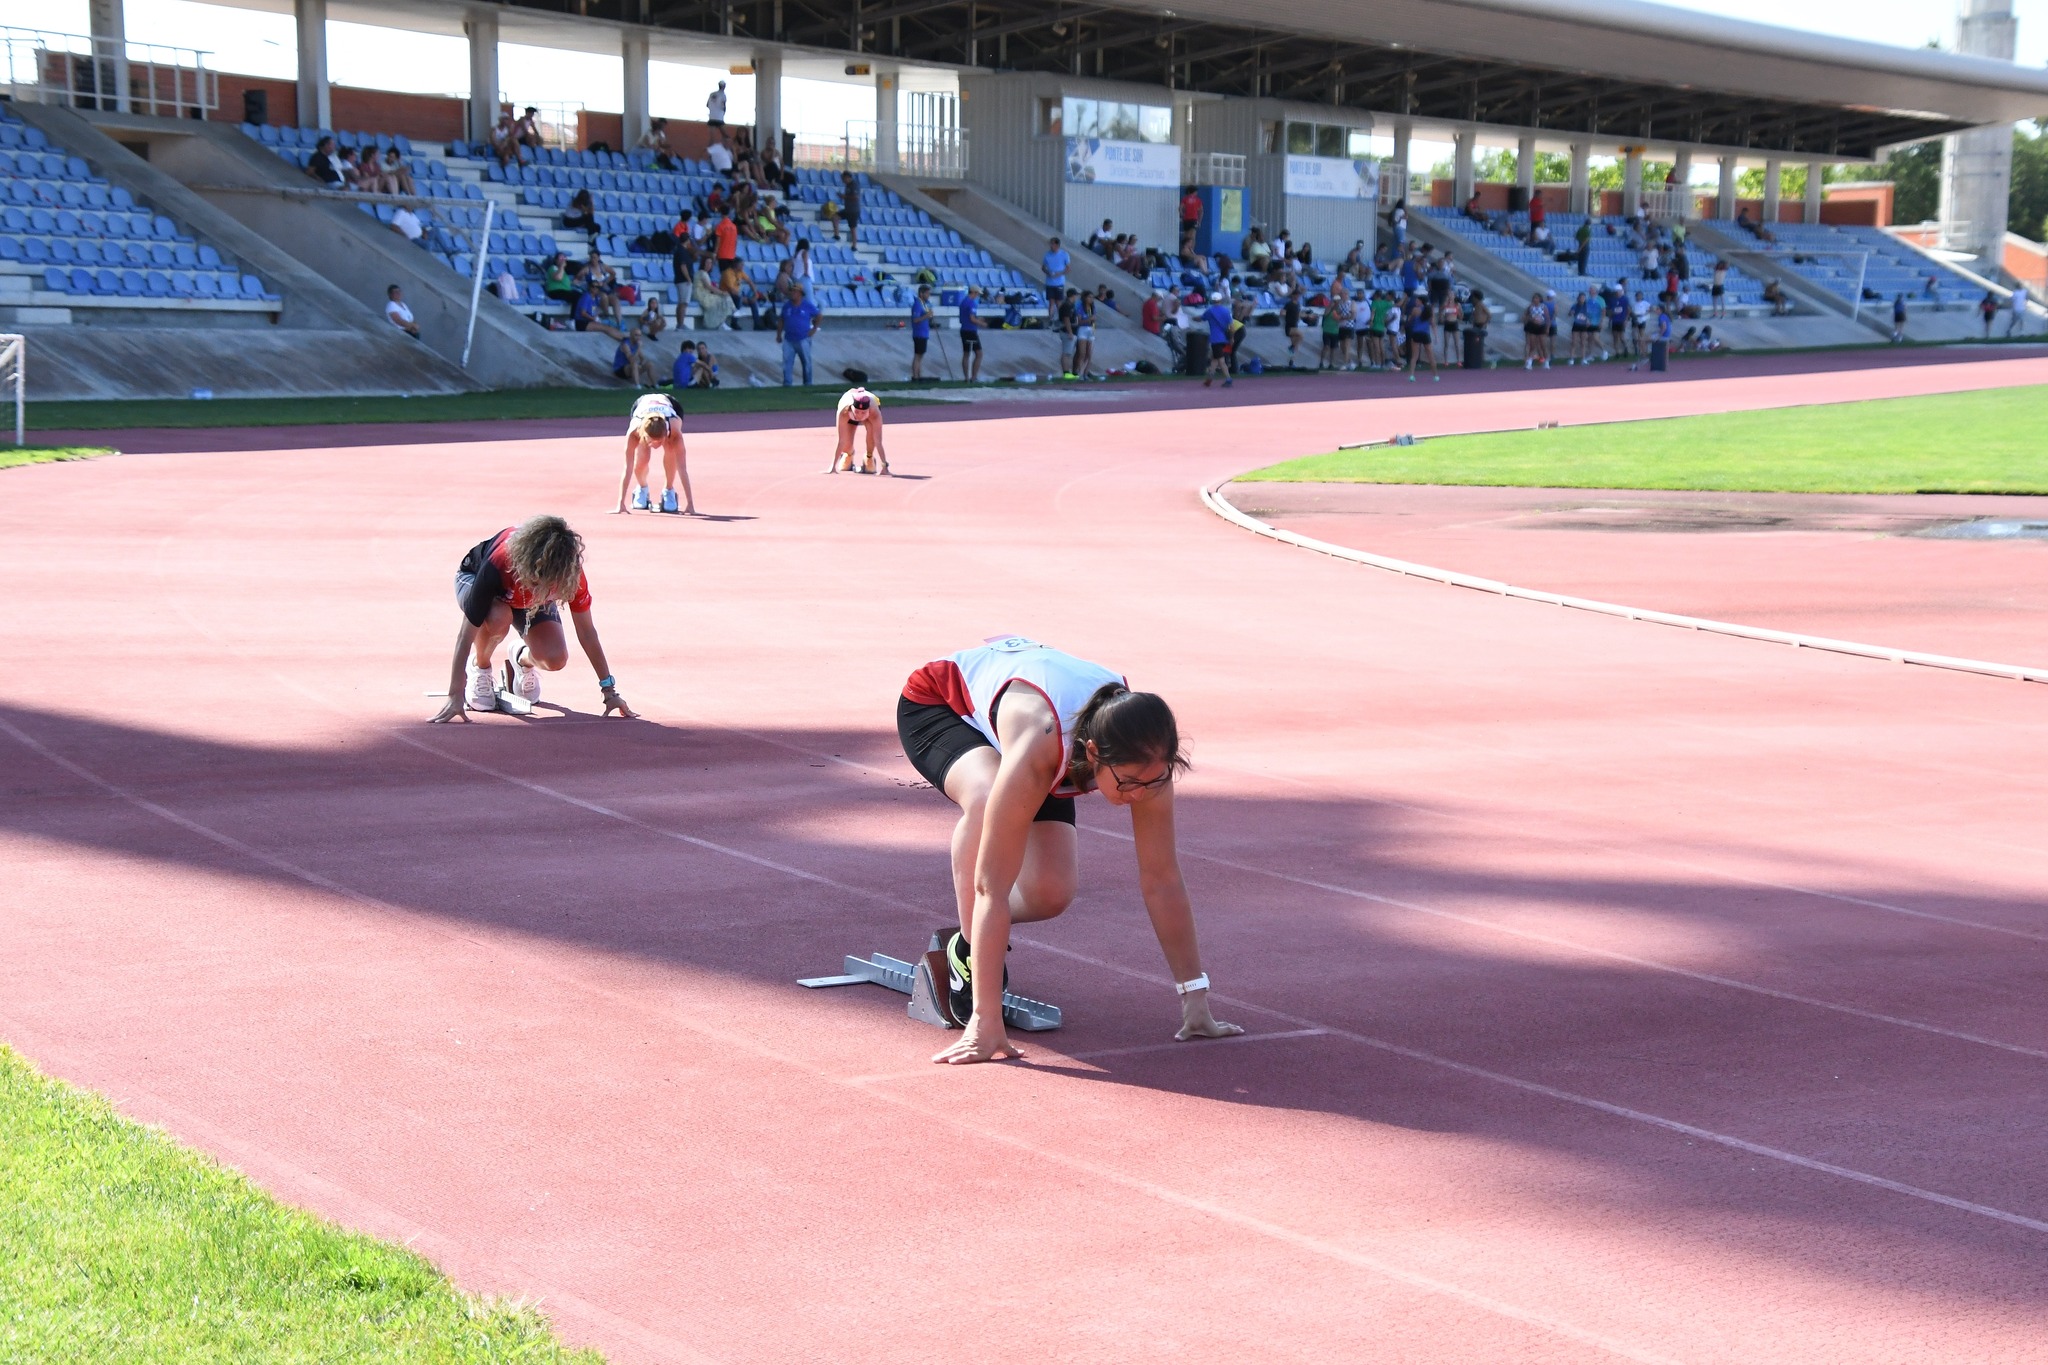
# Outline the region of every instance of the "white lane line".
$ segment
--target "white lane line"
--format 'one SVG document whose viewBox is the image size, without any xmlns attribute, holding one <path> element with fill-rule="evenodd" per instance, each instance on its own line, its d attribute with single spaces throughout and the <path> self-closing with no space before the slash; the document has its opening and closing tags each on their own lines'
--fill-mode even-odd
<svg viewBox="0 0 2048 1365">
<path fill-rule="evenodd" d="M 1607 949 L 1482 918 L 1340 884 L 1283 872 L 1195 850 L 1183 850 L 1184 856 L 1248 874 L 1261 876 L 1345 897 L 1487 930 L 1500 934 L 1718 986 L 1976 1044 L 2048 1061 L 2048 1052 L 1981 1035 L 1796 993 Z M 1097 836 L 1130 843 L 1133 836 L 1083 823 L 1078 827 Z"/>
<path fill-rule="evenodd" d="M 1315 1028 L 1381 1051 L 1651 1127 L 1690 1136 L 1722 1146 L 2040 1232 L 2048 1232 L 2048 1222 L 1885 1178 L 1490 1070 L 1246 1000 L 1218 994 L 1215 998 L 1303 1028 Z M 721 854 L 863 899 L 916 913 L 918 907 L 897 897 L 872 891 L 707 840 L 664 829 L 612 809 L 444 752 L 424 742 L 403 737 L 420 750 L 539 795 L 694 847 Z M 252 848 L 125 790 L 52 752 L 2 718 L 0 729 L 72 772 L 187 829 L 328 889 L 339 884 Z M 1165 978 L 1019 935 L 1015 941 L 1106 970 L 1161 985 L 1171 985 Z M 339 892 L 364 903 L 383 904 L 359 893 Z"/>
<path fill-rule="evenodd" d="M 1502 596 L 1658 624 L 1887 661 L 2034 682 L 2048 682 L 2048 669 L 1948 656 L 1750 626 L 1635 607 L 1514 586 L 1507 583 L 1358 550 L 1277 528 L 1236 508 L 1220 493 L 1221 483 L 1214 489 L 1204 486 L 1197 490 L 1204 505 L 1224 520 L 1259 535 L 1322 554 L 1403 575 Z"/>
<path fill-rule="evenodd" d="M 1110 1167 L 1047 1148 L 1002 1130 L 974 1125 L 950 1110 L 920 1104 L 885 1090 L 833 1075 L 812 1064 L 772 1050 L 749 1037 L 671 1012 L 649 1010 L 638 1001 L 567 974 L 543 955 L 521 954 L 492 943 L 483 947 L 538 964 L 555 981 L 802 1072 L 817 1080 L 947 1125 L 986 1142 L 1001 1144 L 1158 1201 L 1186 1209 L 1265 1237 L 1512 1320 L 1518 1321 L 1647 1365 L 1678 1365 L 1675 1361 L 1560 1320 L 1394 1264 L 1349 1248 Z M 2 718 L 0 729 L 38 755 L 98 788 L 184 830 L 351 901 L 411 920 L 418 915 L 265 853 L 108 780 L 53 751 Z M 610 1323 L 633 1329 L 641 1338 L 702 1360 L 685 1345 L 568 1295 L 555 1292 L 554 1298 L 594 1312 Z M 522 787 L 648 830 L 654 828 L 609 810 L 518 779 L 505 778 Z M 675 836 L 712 851 L 731 852 L 721 845 Z M 737 853 L 748 862 L 780 869 L 783 865 Z M 840 884 L 798 872 L 807 879 L 836 887 Z M 464 764 L 488 773 L 481 765 Z"/>
</svg>

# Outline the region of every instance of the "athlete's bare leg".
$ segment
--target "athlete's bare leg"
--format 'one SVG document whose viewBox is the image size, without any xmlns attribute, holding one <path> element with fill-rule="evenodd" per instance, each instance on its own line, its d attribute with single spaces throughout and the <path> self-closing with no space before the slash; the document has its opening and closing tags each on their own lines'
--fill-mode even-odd
<svg viewBox="0 0 2048 1365">
<path fill-rule="evenodd" d="M 694 514 L 694 501 L 688 474 L 686 452 L 682 436 L 679 431 L 672 430 L 663 443 L 663 463 L 667 489 L 674 492 L 680 479 L 683 502 L 683 515 Z"/>
<path fill-rule="evenodd" d="M 1038 922 L 1059 916 L 1072 902 L 1078 885 L 1078 855 L 1074 828 L 1059 821 L 1034 821 L 1028 836 L 1024 861 L 1010 897 L 1012 923 Z M 962 934 L 970 934 L 974 901 L 974 880 L 985 809 L 999 767 L 1000 755 L 991 747 L 978 747 L 959 757 L 945 777 L 945 795 L 962 809 L 951 841 L 951 859 L 957 910 Z"/>
</svg>

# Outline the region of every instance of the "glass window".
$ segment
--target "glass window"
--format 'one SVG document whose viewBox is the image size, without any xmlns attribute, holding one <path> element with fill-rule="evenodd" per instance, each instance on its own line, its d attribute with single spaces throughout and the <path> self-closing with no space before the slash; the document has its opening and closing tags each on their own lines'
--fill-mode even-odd
<svg viewBox="0 0 2048 1365">
<path fill-rule="evenodd" d="M 1272 121 L 1261 122 L 1260 139 L 1260 152 L 1267 154 L 1276 154 L 1280 149 L 1280 141 L 1282 134 L 1282 124 Z"/>
<path fill-rule="evenodd" d="M 1289 122 L 1286 127 L 1286 150 L 1288 154 L 1307 155 L 1314 153 L 1314 125 Z"/>
<path fill-rule="evenodd" d="M 1067 135 L 1081 137 L 1100 137 L 1098 101 L 1074 97 L 1066 97 L 1064 104 L 1064 118 Z"/>
<path fill-rule="evenodd" d="M 1104 136 L 1115 140 L 1136 142 L 1139 138 L 1139 106 L 1133 103 L 1119 103 L 1103 102 L 1103 112 Z"/>
<path fill-rule="evenodd" d="M 1345 155 L 1351 158 L 1366 158 L 1372 155 L 1372 136 L 1368 130 L 1350 129 L 1347 133 Z"/>
<path fill-rule="evenodd" d="M 1049 98 L 1041 100 L 1041 131 L 1050 136 L 1062 136 L 1065 128 L 1064 115 L 1064 101 Z"/>
<path fill-rule="evenodd" d="M 1316 131 L 1316 155 L 1323 157 L 1341 157 L 1344 153 L 1346 131 L 1343 127 L 1328 125 L 1318 125 Z"/>
<path fill-rule="evenodd" d="M 1172 111 L 1170 107 L 1154 106 L 1139 106 L 1139 139 L 1147 143 L 1166 144 L 1172 142 Z"/>
</svg>

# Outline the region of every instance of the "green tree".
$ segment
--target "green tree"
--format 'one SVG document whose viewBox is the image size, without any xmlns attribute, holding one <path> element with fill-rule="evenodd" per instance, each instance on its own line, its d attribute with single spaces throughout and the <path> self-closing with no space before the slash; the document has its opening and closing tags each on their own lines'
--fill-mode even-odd
<svg viewBox="0 0 2048 1365">
<path fill-rule="evenodd" d="M 2037 241 L 2048 241 L 2048 126 L 2038 121 L 2030 127 L 2026 124 L 2016 125 L 2014 133 L 2013 162 L 2009 206 L 2009 228 L 2014 232 Z"/>
</svg>

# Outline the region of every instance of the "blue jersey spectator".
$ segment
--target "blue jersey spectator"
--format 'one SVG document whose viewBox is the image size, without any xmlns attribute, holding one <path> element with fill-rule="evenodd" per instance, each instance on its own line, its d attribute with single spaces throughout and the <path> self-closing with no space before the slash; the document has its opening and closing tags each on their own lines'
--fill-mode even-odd
<svg viewBox="0 0 2048 1365">
<path fill-rule="evenodd" d="M 796 363 L 800 361 L 804 385 L 813 383 L 812 347 L 813 336 L 821 310 L 809 300 L 802 286 L 798 284 L 783 312 L 782 323 L 783 382 L 785 386 L 793 385 Z"/>
<path fill-rule="evenodd" d="M 1419 291 L 1421 284 L 1421 277 L 1413 257 L 1409 257 L 1402 262 L 1400 273 L 1401 286 L 1404 294 L 1413 295 Z"/>
<path fill-rule="evenodd" d="M 921 289 L 919 295 L 912 300 L 910 307 L 910 330 L 912 338 L 916 340 L 928 340 L 930 335 L 930 323 L 932 312 L 926 291 Z"/>
<path fill-rule="evenodd" d="M 982 344 L 979 336 L 980 322 L 978 311 L 978 288 L 970 286 L 963 295 L 958 306 L 958 322 L 962 355 L 963 379 L 972 382 L 978 379 L 982 353 Z"/>
<path fill-rule="evenodd" d="M 980 323 L 978 312 L 978 301 L 974 292 L 970 291 L 962 297 L 958 310 L 959 327 L 964 336 L 978 334 Z"/>
<path fill-rule="evenodd" d="M 1066 273 L 1071 261 L 1069 254 L 1063 249 L 1059 238 L 1050 238 L 1050 248 L 1041 260 L 1047 288 L 1064 288 L 1066 284 Z"/>
<path fill-rule="evenodd" d="M 1208 307 L 1204 314 L 1208 327 L 1210 344 L 1212 352 L 1228 343 L 1232 318 L 1231 309 L 1227 303 L 1219 299 Z"/>
</svg>

